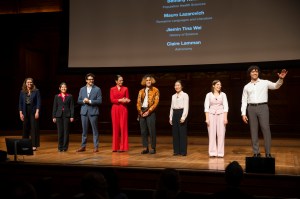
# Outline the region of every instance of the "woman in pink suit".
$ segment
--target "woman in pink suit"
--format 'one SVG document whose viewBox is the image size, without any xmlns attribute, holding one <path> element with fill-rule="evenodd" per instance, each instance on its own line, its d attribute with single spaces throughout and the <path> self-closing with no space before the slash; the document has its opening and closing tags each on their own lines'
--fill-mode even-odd
<svg viewBox="0 0 300 199">
<path fill-rule="evenodd" d="M 206 122 L 208 130 L 209 140 L 209 145 L 208 152 L 210 157 L 224 157 L 224 147 L 225 137 L 226 125 L 228 122 L 227 117 L 228 109 L 228 103 L 227 98 L 225 93 L 221 92 L 221 82 L 218 80 L 213 80 L 212 85 L 211 92 L 207 93 L 204 104 L 204 110 L 206 118 Z"/>
<path fill-rule="evenodd" d="M 128 145 L 128 116 L 127 105 L 130 101 L 129 96 L 129 92 L 127 87 L 123 86 L 123 77 L 119 75 L 118 74 L 115 78 L 116 86 L 112 87 L 110 90 L 110 98 L 112 105 L 111 113 L 112 121 L 113 136 L 112 141 L 112 151 L 115 152 L 121 152 L 128 151 L 129 146 Z"/>
</svg>

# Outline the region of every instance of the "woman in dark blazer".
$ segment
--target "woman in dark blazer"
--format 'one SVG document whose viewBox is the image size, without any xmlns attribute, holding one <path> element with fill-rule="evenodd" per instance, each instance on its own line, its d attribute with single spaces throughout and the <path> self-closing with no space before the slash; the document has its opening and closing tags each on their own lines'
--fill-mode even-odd
<svg viewBox="0 0 300 199">
<path fill-rule="evenodd" d="M 40 112 L 41 104 L 41 99 L 39 90 L 35 86 L 32 78 L 26 78 L 23 83 L 19 98 L 19 110 L 20 118 L 23 123 L 23 138 L 29 138 L 29 136 L 31 136 L 33 148 L 34 152 L 40 145 L 39 128 L 38 121 Z"/>
<path fill-rule="evenodd" d="M 53 122 L 57 124 L 58 138 L 58 151 L 61 152 L 66 151 L 68 150 L 69 140 L 70 126 L 70 122 L 74 122 L 74 100 L 72 95 L 67 93 L 67 86 L 64 82 L 59 85 L 60 94 L 55 95 L 54 99 L 53 108 L 53 115 L 52 113 Z"/>
</svg>

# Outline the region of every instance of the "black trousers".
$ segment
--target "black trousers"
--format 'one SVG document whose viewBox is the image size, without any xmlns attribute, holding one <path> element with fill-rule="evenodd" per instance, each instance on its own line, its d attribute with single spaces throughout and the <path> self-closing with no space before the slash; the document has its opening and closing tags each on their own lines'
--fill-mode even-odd
<svg viewBox="0 0 300 199">
<path fill-rule="evenodd" d="M 70 118 L 64 116 L 64 112 L 63 112 L 61 117 L 56 118 L 57 129 L 58 133 L 58 150 L 68 150 L 69 142 L 70 124 Z"/>
<path fill-rule="evenodd" d="M 144 148 L 148 148 L 148 135 L 149 133 L 150 137 L 151 148 L 154 149 L 156 148 L 156 127 L 155 129 L 156 117 L 155 112 L 152 113 L 146 117 L 141 117 L 139 118 L 140 124 L 141 133 L 142 139 L 142 143 Z"/>
<path fill-rule="evenodd" d="M 35 112 L 32 113 L 32 110 L 30 105 L 26 105 L 26 114 L 24 114 L 23 129 L 23 133 L 22 137 L 27 139 L 31 136 L 32 143 L 33 147 L 39 147 L 40 145 L 40 139 L 39 124 L 39 120 L 37 119 L 35 119 Z"/>
<path fill-rule="evenodd" d="M 174 155 L 175 154 L 187 155 L 187 121 L 186 119 L 184 123 L 180 123 L 180 120 L 182 116 L 183 110 L 184 109 L 173 109 L 172 126 L 173 144 Z"/>
</svg>

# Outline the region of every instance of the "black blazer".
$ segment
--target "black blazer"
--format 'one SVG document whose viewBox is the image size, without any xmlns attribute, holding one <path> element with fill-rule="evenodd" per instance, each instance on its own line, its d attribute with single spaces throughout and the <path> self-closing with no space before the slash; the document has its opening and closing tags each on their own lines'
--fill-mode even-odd
<svg viewBox="0 0 300 199">
<path fill-rule="evenodd" d="M 52 118 L 62 117 L 63 107 L 64 109 L 64 115 L 65 117 L 74 118 L 74 100 L 72 95 L 70 93 L 69 95 L 65 97 L 65 101 L 62 100 L 62 97 L 59 97 L 57 93 L 54 98 L 53 107 Z"/>
</svg>

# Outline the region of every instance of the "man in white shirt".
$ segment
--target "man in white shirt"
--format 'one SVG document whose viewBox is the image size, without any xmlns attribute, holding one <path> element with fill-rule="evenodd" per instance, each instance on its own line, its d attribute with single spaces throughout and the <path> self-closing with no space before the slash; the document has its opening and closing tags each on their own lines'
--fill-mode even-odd
<svg viewBox="0 0 300 199">
<path fill-rule="evenodd" d="M 279 79 L 276 83 L 266 80 L 259 79 L 260 70 L 258 66 L 250 66 L 248 69 L 248 73 L 251 77 L 251 81 L 246 85 L 244 87 L 242 97 L 242 107 L 241 105 L 242 120 L 248 125 L 248 118 L 246 115 L 246 109 L 248 112 L 249 120 L 253 151 L 254 154 L 253 157 L 261 157 L 259 149 L 258 124 L 259 124 L 264 137 L 265 149 L 266 157 L 270 158 L 272 157 L 270 152 L 271 144 L 271 135 L 269 121 L 269 110 L 267 102 L 268 102 L 268 89 L 274 90 L 279 88 L 283 84 L 283 80 L 287 74 L 287 72 L 284 68 L 278 75 Z"/>
</svg>

